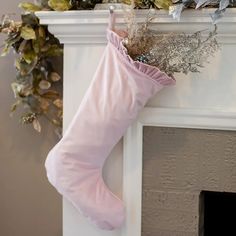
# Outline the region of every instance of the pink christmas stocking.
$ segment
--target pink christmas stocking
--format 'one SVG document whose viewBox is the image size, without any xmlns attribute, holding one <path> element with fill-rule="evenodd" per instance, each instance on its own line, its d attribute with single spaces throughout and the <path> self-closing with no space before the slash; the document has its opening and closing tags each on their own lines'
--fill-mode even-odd
<svg viewBox="0 0 236 236">
<path fill-rule="evenodd" d="M 175 80 L 169 77 L 157 68 L 132 60 L 122 43 L 124 32 L 108 29 L 107 32 L 108 43 L 105 50 L 90 86 L 74 118 L 69 127 L 60 141 L 49 153 L 45 164 L 48 178 L 51 183 L 57 190 L 61 194 L 71 202 L 82 214 L 88 218 L 101 229 L 112 230 L 121 226 L 125 216 L 124 206 L 121 200 L 112 193 L 104 183 L 102 176 L 102 169 L 105 161 L 113 148 L 125 133 L 127 129 L 137 116 L 149 99 L 165 86 L 175 84 Z"/>
</svg>

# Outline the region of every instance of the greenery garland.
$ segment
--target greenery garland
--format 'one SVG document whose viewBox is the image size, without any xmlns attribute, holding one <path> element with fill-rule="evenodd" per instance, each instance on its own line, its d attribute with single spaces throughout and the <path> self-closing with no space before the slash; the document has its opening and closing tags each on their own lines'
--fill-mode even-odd
<svg viewBox="0 0 236 236">
<path fill-rule="evenodd" d="M 42 0 L 40 4 L 36 5 L 31 3 L 22 3 L 18 6 L 26 11 L 21 16 L 21 21 L 19 22 L 13 20 L 7 15 L 3 16 L 0 28 L 0 32 L 7 35 L 2 53 L 2 56 L 7 55 L 12 48 L 16 55 L 15 59 L 16 77 L 14 81 L 11 85 L 16 99 L 16 102 L 12 105 L 11 112 L 14 112 L 18 106 L 23 105 L 24 111 L 20 120 L 22 124 L 33 124 L 33 127 L 39 132 L 41 131 L 41 127 L 39 118 L 42 116 L 46 117 L 48 120 L 60 130 L 62 123 L 62 97 L 59 86 L 62 82 L 61 77 L 54 68 L 53 63 L 53 58 L 61 56 L 63 51 L 62 47 L 57 39 L 48 31 L 47 27 L 39 24 L 39 21 L 34 12 L 43 9 L 50 9 L 46 1 Z"/>
<path fill-rule="evenodd" d="M 12 113 L 16 110 L 18 106 L 22 105 L 25 111 L 21 116 L 20 121 L 24 124 L 32 124 L 35 130 L 41 132 L 40 117 L 46 117 L 56 128 L 57 133 L 61 133 L 62 121 L 63 105 L 61 89 L 62 85 L 62 81 L 61 77 L 54 67 L 53 62 L 56 57 L 62 57 L 63 49 L 58 40 L 48 31 L 47 26 L 43 26 L 39 24 L 39 20 L 33 12 L 44 10 L 54 10 L 59 11 L 74 10 L 93 9 L 96 4 L 103 0 L 39 0 L 36 4 L 24 2 L 18 5 L 25 11 L 21 15 L 21 22 L 12 20 L 9 15 L 4 15 L 0 27 L 0 32 L 7 35 L 4 46 L 3 44 L 2 56 L 7 55 L 12 48 L 16 56 L 15 61 L 16 77 L 11 87 L 12 87 L 16 100 L 11 109 Z M 197 6 L 204 6 L 213 2 L 219 5 L 219 9 L 216 9 L 215 18 L 219 18 L 226 7 L 234 5 L 236 0 L 184 0 L 182 1 L 162 0 L 132 0 L 132 4 L 134 3 L 136 8 L 148 8 L 152 7 L 168 9 L 173 16 L 178 19 L 183 9 L 197 3 Z M 131 4 L 131 0 L 120 0 L 124 3 Z"/>
<path fill-rule="evenodd" d="M 21 115 L 20 122 L 23 124 L 32 124 L 35 130 L 41 132 L 40 118 L 45 116 L 55 127 L 56 134 L 61 134 L 63 110 L 62 91 L 61 93 L 62 83 L 61 76 L 54 67 L 54 62 L 56 57 L 62 58 L 63 48 L 58 39 L 53 36 L 48 30 L 47 26 L 40 25 L 39 20 L 35 14 L 36 11 L 47 10 L 52 10 L 61 11 L 83 9 L 93 9 L 96 3 L 102 2 L 99 0 L 90 0 L 84 1 L 70 0 L 41 0 L 35 4 L 26 2 L 18 4 L 24 11 L 21 15 L 21 21 L 12 20 L 9 15 L 3 15 L 0 27 L 0 33 L 4 34 L 8 37 L 6 37 L 1 56 L 6 56 L 12 48 L 16 56 L 15 59 L 16 77 L 11 85 L 16 101 L 11 108 L 11 113 L 15 112 L 18 106 L 23 106 L 24 113 Z"/>
</svg>

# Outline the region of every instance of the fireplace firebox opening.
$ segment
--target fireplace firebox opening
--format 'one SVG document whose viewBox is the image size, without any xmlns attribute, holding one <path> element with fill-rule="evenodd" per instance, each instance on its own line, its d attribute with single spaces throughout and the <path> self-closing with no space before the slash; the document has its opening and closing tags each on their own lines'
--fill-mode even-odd
<svg viewBox="0 0 236 236">
<path fill-rule="evenodd" d="M 203 219 L 200 219 L 200 229 L 202 224 L 204 230 L 199 230 L 204 232 L 203 235 L 206 236 L 231 236 L 236 235 L 236 193 L 222 192 L 203 191 L 201 195 L 202 207 L 200 207 L 200 211 L 203 210 L 204 214 L 200 213 L 200 217 L 203 217 Z"/>
</svg>

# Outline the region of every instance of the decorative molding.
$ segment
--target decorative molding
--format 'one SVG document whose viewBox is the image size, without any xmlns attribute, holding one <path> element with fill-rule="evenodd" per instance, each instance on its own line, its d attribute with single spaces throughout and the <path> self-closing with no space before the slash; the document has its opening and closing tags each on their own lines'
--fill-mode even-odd
<svg viewBox="0 0 236 236">
<path fill-rule="evenodd" d="M 105 44 L 106 42 L 105 32 L 108 24 L 108 18 L 109 14 L 107 10 L 92 10 L 88 11 L 72 11 L 58 12 L 46 11 L 36 12 L 36 14 L 39 18 L 41 24 L 49 25 L 49 31 L 59 39 L 61 43 L 66 44 Z M 189 9 L 184 11 L 180 21 L 178 22 L 168 15 L 168 11 L 160 10 L 157 11 L 157 17 L 153 22 L 153 27 L 162 32 L 180 32 L 180 31 L 188 33 L 194 32 L 198 30 L 203 30 L 212 27 L 212 21 L 210 15 L 216 9 L 211 9 L 193 10 Z M 235 25 L 236 21 L 236 9 L 227 9 L 225 15 L 218 24 L 218 33 L 220 41 L 225 44 L 236 44 L 236 29 Z M 116 11 L 117 21 L 117 27 L 124 27 L 125 23 L 122 9 Z M 136 13 L 138 22 L 144 22 L 148 10 L 137 10 Z"/>
<path fill-rule="evenodd" d="M 142 152 L 143 144 L 143 126 L 150 126 L 175 127 L 184 128 L 207 129 L 228 130 L 232 130 L 236 131 L 236 112 L 224 112 L 213 110 L 182 109 L 178 108 L 171 109 L 167 108 L 153 108 L 147 107 L 142 111 L 137 120 L 128 130 L 124 138 L 123 177 L 123 197 L 126 207 L 126 221 L 122 232 L 122 236 L 131 236 L 129 235 L 141 236 L 141 227 L 142 205 L 142 174 L 143 150 Z"/>
<path fill-rule="evenodd" d="M 228 130 L 236 130 L 236 112 L 230 112 L 215 110 L 196 109 L 168 108 L 156 108 L 146 107 L 141 113 L 138 120 L 143 126 L 147 125 L 148 126 L 152 126 L 152 125 L 156 126 L 171 127 L 176 127 L 196 129 L 205 129 Z"/>
<path fill-rule="evenodd" d="M 143 144 L 142 140 L 143 134 L 142 135 L 143 130 L 142 125 L 138 120 L 128 129 L 125 135 L 123 141 L 123 199 L 126 209 L 126 217 L 124 226 L 122 229 L 122 236 L 130 236 L 132 235 L 137 236 L 141 236 L 141 230 L 142 208 L 142 162 Z"/>
</svg>

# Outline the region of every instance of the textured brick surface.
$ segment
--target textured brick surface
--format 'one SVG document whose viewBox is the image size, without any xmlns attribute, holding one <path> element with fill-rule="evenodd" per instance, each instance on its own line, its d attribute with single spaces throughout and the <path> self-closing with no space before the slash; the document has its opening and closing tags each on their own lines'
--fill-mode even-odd
<svg viewBox="0 0 236 236">
<path fill-rule="evenodd" d="M 224 131 L 174 128 L 148 127 L 144 127 L 143 174 L 143 196 L 142 219 L 142 236 L 198 236 L 203 227 L 202 220 L 198 215 L 202 215 L 202 204 L 200 198 L 200 194 L 202 190 L 236 192 L 236 132 Z"/>
</svg>

